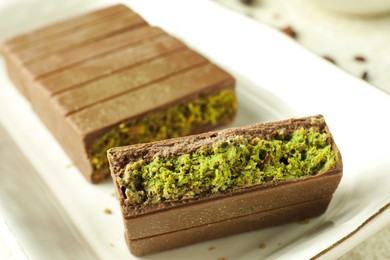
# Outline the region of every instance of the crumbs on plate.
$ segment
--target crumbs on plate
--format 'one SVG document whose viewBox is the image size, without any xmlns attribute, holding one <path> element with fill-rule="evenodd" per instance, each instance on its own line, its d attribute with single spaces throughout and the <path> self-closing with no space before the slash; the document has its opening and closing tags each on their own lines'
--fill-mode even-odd
<svg viewBox="0 0 390 260">
<path fill-rule="evenodd" d="M 287 26 L 283 28 L 282 27 L 281 31 L 289 36 L 294 39 L 296 39 L 298 36 L 297 32 L 290 26 Z"/>
<path fill-rule="evenodd" d="M 358 55 L 354 57 L 354 60 L 360 62 L 366 62 L 366 58 L 364 56 Z"/>
<path fill-rule="evenodd" d="M 107 208 L 106 207 L 103 211 L 104 213 L 109 215 L 112 214 L 112 210 L 111 210 Z"/>
</svg>

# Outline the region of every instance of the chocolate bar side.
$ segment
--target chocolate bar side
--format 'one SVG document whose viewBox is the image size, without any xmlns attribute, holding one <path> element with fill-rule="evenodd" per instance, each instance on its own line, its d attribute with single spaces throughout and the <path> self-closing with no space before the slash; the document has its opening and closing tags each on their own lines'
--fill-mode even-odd
<svg viewBox="0 0 390 260">
<path fill-rule="evenodd" d="M 103 17 L 97 21 L 86 26 L 76 27 L 66 32 L 59 35 L 53 35 L 34 41 L 33 44 L 29 44 L 19 48 L 17 47 L 11 50 L 14 55 L 20 60 L 21 64 L 26 64 L 38 59 L 42 59 L 52 53 L 63 51 L 74 47 L 83 45 L 91 42 L 100 40 L 113 35 L 122 31 L 138 25 L 144 25 L 147 23 L 137 14 L 128 9 L 118 13 Z M 107 21 L 111 21 L 108 25 Z"/>
<path fill-rule="evenodd" d="M 54 34 L 58 34 L 63 33 L 76 27 L 84 26 L 97 20 L 109 15 L 129 9 L 127 7 L 121 4 L 117 4 L 103 9 L 99 9 L 86 14 L 84 14 L 68 19 L 40 28 L 34 30 L 11 38 L 4 43 L 9 49 L 11 49 L 25 45 L 33 43 L 37 40 Z"/>
<path fill-rule="evenodd" d="M 299 180 L 269 183 L 250 188 L 245 189 L 228 194 L 224 194 L 207 199 L 199 200 L 194 203 L 183 204 L 177 207 L 173 207 L 169 209 L 140 216 L 124 217 L 125 228 L 130 231 L 127 235 L 129 239 L 138 239 L 163 234 L 195 227 L 210 224 L 228 219 L 240 217 L 283 207 L 287 207 L 293 204 L 298 204 L 327 197 L 331 197 L 335 191 L 341 179 L 341 171 L 337 172 L 329 172 L 317 176 Z"/>
<path fill-rule="evenodd" d="M 146 25 L 146 22 L 139 16 L 127 8 L 120 11 L 125 15 L 131 15 L 131 18 L 126 16 L 122 19 L 120 15 L 114 26 L 100 23 L 96 26 L 92 23 L 95 26 L 78 27 L 77 30 L 82 30 L 76 36 L 72 32 L 73 30 L 69 29 L 67 33 L 52 37 L 46 37 L 34 39 L 30 44 L 26 44 L 12 48 L 12 45 L 8 47 L 7 42 L 3 44 L 2 49 L 3 53 L 7 60 L 8 71 L 11 71 L 13 76 L 11 78 L 21 93 L 29 100 L 29 88 L 32 81 L 39 77 L 39 74 L 35 73 L 24 66 L 30 62 L 42 60 L 43 64 L 45 57 L 57 52 L 61 52 L 67 49 L 77 46 L 81 46 L 89 42 L 98 40 L 110 35 L 139 26 Z M 102 16 L 99 21 L 106 19 L 106 16 Z M 113 13 L 114 17 L 118 14 Z"/>
<path fill-rule="evenodd" d="M 163 234 L 154 236 L 137 239 L 131 239 L 127 236 L 132 230 L 126 230 L 126 241 L 132 254 L 139 256 L 153 254 L 167 250 L 181 247 L 196 243 L 240 233 L 279 225 L 314 217 L 321 215 L 325 212 L 332 197 L 326 197 L 320 199 L 279 208 L 230 219 L 209 224 Z"/>
<path fill-rule="evenodd" d="M 115 51 L 126 48 L 126 46 L 138 44 L 139 45 L 143 42 L 149 42 L 153 38 L 163 37 L 167 34 L 157 27 L 143 26 L 139 26 L 131 30 L 127 30 L 123 32 L 101 40 L 100 41 L 96 41 L 60 52 L 51 54 L 43 60 L 39 60 L 25 65 L 28 70 L 29 70 L 40 79 L 50 77 L 50 75 L 58 75 L 58 72 L 62 72 L 67 68 L 74 67 L 78 64 L 83 63 L 91 59 L 95 59 L 99 56 L 103 56 Z"/>
<path fill-rule="evenodd" d="M 66 91 L 71 88 L 77 88 L 99 79 L 115 75 L 130 68 L 146 63 L 161 56 L 176 52 L 186 47 L 182 43 L 169 36 L 164 32 L 159 29 L 151 27 L 144 27 L 138 30 L 147 31 L 139 36 L 135 34 L 130 37 L 136 41 L 134 43 L 123 48 L 112 51 L 106 55 L 95 57 L 93 59 L 84 61 L 71 67 L 62 69 L 55 73 L 39 77 L 37 81 L 54 95 Z"/>
<path fill-rule="evenodd" d="M 1 44 L 0 48 L 2 52 L 7 64 L 7 68 L 11 79 L 20 90 L 21 92 L 25 93 L 21 86 L 23 85 L 20 83 L 18 74 L 21 68 L 19 59 L 17 55 L 13 52 L 14 49 L 21 48 L 27 48 L 32 45 L 36 42 L 40 42 L 48 36 L 56 35 L 57 34 L 61 34 L 65 31 L 68 31 L 78 27 L 84 26 L 89 23 L 94 22 L 98 19 L 104 18 L 105 16 L 128 10 L 128 8 L 122 5 L 117 5 L 101 10 L 96 11 L 88 14 L 76 17 L 74 19 L 68 20 L 58 23 L 30 32 L 14 37 Z"/>
<path fill-rule="evenodd" d="M 115 79 L 120 75 L 115 70 L 116 66 L 122 66 L 126 63 L 126 67 L 118 67 L 121 68 L 132 67 L 140 64 L 149 62 L 150 60 L 165 54 L 179 50 L 184 45 L 169 37 L 165 37 L 163 33 L 160 29 L 149 29 L 149 27 L 144 27 L 142 34 L 136 34 L 132 37 L 136 44 L 127 46 L 125 49 L 116 51 L 104 56 L 96 58 L 90 61 L 84 62 L 74 67 L 62 71 L 53 75 L 49 78 L 45 77 L 34 82 L 30 96 L 34 111 L 39 115 L 41 119 L 54 135 L 59 139 L 59 128 L 61 128 L 68 112 L 62 112 L 61 107 L 56 101 L 58 95 L 71 98 L 74 94 L 78 95 L 84 92 L 83 99 L 91 100 L 96 98 L 93 93 L 86 90 L 97 85 L 107 90 L 105 93 L 119 93 L 115 89 L 122 87 L 127 88 L 126 80 L 120 77 L 123 81 Z M 155 36 L 156 34 L 160 36 L 146 45 L 141 43 L 145 40 Z M 81 103 L 72 105 L 72 111 L 84 106 L 82 101 Z M 127 74 L 125 69 L 122 74 Z M 51 106 L 53 109 L 46 109 Z M 109 74 L 105 75 L 108 70 Z M 100 92 L 97 96 L 101 95 Z M 102 101 L 102 99 L 96 101 Z M 109 81 L 114 80 L 114 82 Z"/>
<path fill-rule="evenodd" d="M 144 63 L 140 65 L 104 78 L 98 79 L 88 84 L 81 87 L 69 89 L 68 91 L 60 93 L 52 97 L 55 103 L 63 115 L 73 114 L 90 106 L 116 96 L 142 88 L 147 88 L 149 85 L 169 77 L 183 73 L 188 70 L 195 69 L 195 67 L 204 65 L 209 62 L 203 57 L 187 49 L 181 49 L 167 55 L 162 55 L 156 59 Z"/>
</svg>

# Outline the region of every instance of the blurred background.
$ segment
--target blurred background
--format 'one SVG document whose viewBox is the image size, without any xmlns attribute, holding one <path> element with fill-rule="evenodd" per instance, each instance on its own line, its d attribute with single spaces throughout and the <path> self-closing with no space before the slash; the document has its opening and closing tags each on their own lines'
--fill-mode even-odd
<svg viewBox="0 0 390 260">
<path fill-rule="evenodd" d="M 390 66 L 390 0 L 384 0 L 291 0 L 287 1 L 281 0 L 215 0 L 215 1 L 256 20 L 269 25 L 288 34 L 298 43 L 350 73 L 365 80 L 386 92 L 390 95 L 390 74 L 388 70 Z"/>
<path fill-rule="evenodd" d="M 390 95 L 390 75 L 388 71 L 390 67 L 390 0 L 294 0 L 214 0 L 219 3 L 250 18 L 266 24 L 287 34 L 293 40 L 342 69 L 382 90 Z M 338 260 L 357 259 L 390 259 L 390 226 L 363 242 L 340 258 Z"/>
<path fill-rule="evenodd" d="M 291 39 L 304 46 L 313 52 L 349 73 L 366 81 L 390 95 L 390 75 L 388 71 L 390 67 L 390 0 L 294 0 L 214 0 L 219 3 L 250 18 L 266 24 L 287 34 Z M 340 258 L 338 260 L 357 259 L 390 259 L 390 226 L 363 242 Z"/>
</svg>

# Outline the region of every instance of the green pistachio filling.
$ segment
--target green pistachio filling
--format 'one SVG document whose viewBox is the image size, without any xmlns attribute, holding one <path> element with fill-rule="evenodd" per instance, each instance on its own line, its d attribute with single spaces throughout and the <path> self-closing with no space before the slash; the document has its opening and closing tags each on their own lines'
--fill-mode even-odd
<svg viewBox="0 0 390 260">
<path fill-rule="evenodd" d="M 234 90 L 222 90 L 216 94 L 200 97 L 188 103 L 176 105 L 166 110 L 148 115 L 119 125 L 95 140 L 92 145 L 89 152 L 92 164 L 95 170 L 104 169 L 108 169 L 108 165 L 106 152 L 109 148 L 138 143 L 142 143 L 165 139 L 182 136 L 190 134 L 198 127 L 210 125 L 216 125 L 230 121 L 236 115 L 237 103 Z"/>
<path fill-rule="evenodd" d="M 317 174 L 330 168 L 337 161 L 337 155 L 332 149 L 331 143 L 328 135 L 313 128 L 307 129 L 302 128 L 288 135 L 282 135 L 274 140 L 267 140 L 245 136 L 238 136 L 218 141 L 211 146 L 203 146 L 190 154 L 185 154 L 172 158 L 162 158 L 156 157 L 151 161 L 147 163 L 143 160 L 128 164 L 122 177 L 118 177 L 118 181 L 125 189 L 127 201 L 133 204 L 146 204 L 184 199 L 197 198 L 224 191 L 271 181 L 283 181 Z"/>
</svg>

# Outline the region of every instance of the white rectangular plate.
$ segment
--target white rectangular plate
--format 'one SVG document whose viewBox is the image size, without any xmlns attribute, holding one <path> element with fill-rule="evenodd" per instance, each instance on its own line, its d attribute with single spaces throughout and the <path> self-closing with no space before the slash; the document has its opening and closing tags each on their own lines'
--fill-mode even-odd
<svg viewBox="0 0 390 260">
<path fill-rule="evenodd" d="M 250 232 L 194 245 L 146 257 L 146 259 L 216 259 L 221 256 L 230 259 L 261 259 L 265 258 L 304 259 L 315 256 L 334 258 L 343 254 L 364 239 L 390 223 L 389 205 L 390 199 L 390 139 L 388 135 L 390 131 L 390 97 L 365 82 L 351 76 L 304 49 L 295 42 L 279 32 L 234 13 L 207 0 L 165 0 L 134 0 L 125 2 L 153 24 L 163 28 L 232 73 L 238 81 L 239 113 L 234 126 L 283 119 L 294 116 L 324 115 L 343 156 L 344 176 L 326 213 L 305 224 L 297 223 Z M 123 224 L 118 203 L 113 195 L 115 189 L 110 181 L 96 186 L 87 183 L 62 150 L 60 146 L 35 115 L 27 102 L 19 94 L 8 79 L 4 63 L 0 62 L 0 122 L 8 131 L 33 168 L 14 167 L 14 171 L 0 176 L 14 183 L 20 192 L 13 195 L 18 210 L 6 208 L 11 206 L 0 205 L 0 232 L 17 256 L 39 259 L 69 258 L 78 259 L 131 259 L 123 237 Z M 10 0 L 0 3 L 1 20 L 11 23 L 0 28 L 0 39 L 48 22 L 54 21 L 57 15 L 74 14 L 110 3 L 112 1 L 82 1 L 83 5 L 76 11 L 79 1 Z M 44 239 L 49 240 L 58 239 L 58 243 L 51 243 L 51 250 L 45 250 Z M 0 164 L 11 163 L 5 157 L 1 157 Z M 47 205 L 43 204 L 42 195 L 47 197 Z M 113 214 L 105 214 L 104 209 L 110 209 Z M 32 218 L 19 218 L 30 213 Z M 59 215 L 63 221 L 54 221 Z M 69 244 L 69 238 L 78 242 Z M 258 248 L 263 242 L 266 248 Z M 33 8 L 35 12 L 23 11 Z M 39 211 L 44 214 L 34 214 Z"/>
</svg>

